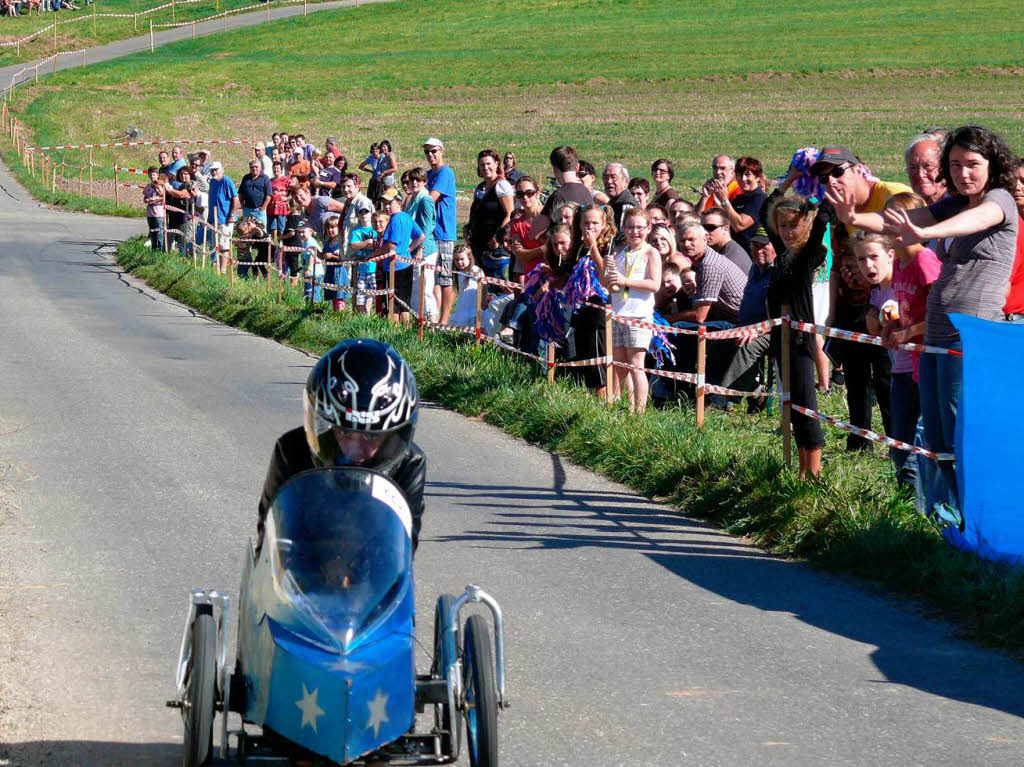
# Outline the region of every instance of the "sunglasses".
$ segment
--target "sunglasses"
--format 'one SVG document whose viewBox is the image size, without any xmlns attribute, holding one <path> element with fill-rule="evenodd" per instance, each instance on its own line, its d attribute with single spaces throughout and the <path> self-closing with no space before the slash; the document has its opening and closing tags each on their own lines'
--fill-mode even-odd
<svg viewBox="0 0 1024 767">
<path fill-rule="evenodd" d="M 438 154 L 442 151 L 438 148 L 428 148 L 424 150 L 424 154 L 428 156 L 431 155 Z"/>
<path fill-rule="evenodd" d="M 837 179 L 843 176 L 844 174 L 851 166 L 847 164 L 848 165 L 836 166 L 829 170 L 818 174 L 818 178 L 823 180 L 829 177 Z"/>
<path fill-rule="evenodd" d="M 515 192 L 515 197 L 521 199 L 527 197 L 532 197 L 537 194 L 537 190 L 524 190 Z"/>
<path fill-rule="evenodd" d="M 710 233 L 714 231 L 719 228 L 726 225 L 724 223 L 720 224 L 710 224 L 706 223 L 701 225 L 706 232 Z"/>
</svg>

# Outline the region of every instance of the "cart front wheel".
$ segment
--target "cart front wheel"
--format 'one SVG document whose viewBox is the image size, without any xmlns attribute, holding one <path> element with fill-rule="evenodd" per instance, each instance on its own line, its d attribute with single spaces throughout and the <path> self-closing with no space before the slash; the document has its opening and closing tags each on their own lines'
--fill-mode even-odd
<svg viewBox="0 0 1024 767">
<path fill-rule="evenodd" d="M 212 752 L 212 744 L 216 674 L 216 644 L 217 630 L 210 606 L 199 606 L 192 630 L 191 653 L 186 674 L 184 709 L 184 767 L 199 767 L 208 763 Z"/>
<path fill-rule="evenodd" d="M 492 648 L 486 621 L 481 615 L 471 615 L 465 625 L 464 663 L 465 717 L 470 763 L 472 767 L 498 767 L 497 719 L 497 690 Z"/>
</svg>

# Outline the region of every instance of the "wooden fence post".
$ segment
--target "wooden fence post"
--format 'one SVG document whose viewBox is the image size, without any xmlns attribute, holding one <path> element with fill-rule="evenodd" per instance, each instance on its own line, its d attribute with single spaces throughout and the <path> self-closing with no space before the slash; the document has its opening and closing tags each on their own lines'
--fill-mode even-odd
<svg viewBox="0 0 1024 767">
<path fill-rule="evenodd" d="M 781 367 L 780 374 L 782 389 L 781 418 L 781 427 L 783 442 L 784 464 L 788 469 L 791 465 L 791 433 L 790 370 L 791 362 L 790 358 L 791 330 L 789 323 L 789 305 L 782 305 L 783 322 L 781 328 Z"/>
<path fill-rule="evenodd" d="M 417 327 L 417 337 L 419 341 L 423 340 L 425 321 L 425 280 L 426 264 L 425 260 L 421 260 L 420 265 L 420 271 L 418 297 L 418 307 L 419 307 Z"/>
<path fill-rule="evenodd" d="M 697 367 L 696 374 L 697 378 L 696 395 L 696 420 L 697 428 L 701 428 L 704 422 L 705 400 L 705 393 L 704 389 L 706 362 L 706 340 L 705 336 L 706 330 L 702 324 L 698 329 L 697 352 Z"/>
<path fill-rule="evenodd" d="M 78 192 L 80 197 L 84 196 L 83 182 L 84 170 L 83 166 L 79 166 Z"/>
<path fill-rule="evenodd" d="M 137 33 L 138 27 L 138 13 L 136 12 L 133 17 L 134 29 Z"/>
<path fill-rule="evenodd" d="M 88 151 L 89 177 L 89 182 L 91 190 L 94 195 L 94 190 L 91 188 L 94 182 L 93 171 L 93 149 L 90 147 Z"/>
<path fill-rule="evenodd" d="M 163 250 L 164 254 L 167 254 L 169 250 L 169 232 L 168 219 L 169 219 L 166 200 L 165 197 L 163 221 Z"/>
<path fill-rule="evenodd" d="M 546 357 L 547 361 L 547 380 L 549 384 L 553 384 L 555 379 L 555 354 L 556 352 L 554 343 L 549 342 L 547 348 L 547 353 Z"/>
<path fill-rule="evenodd" d="M 613 405 L 615 401 L 615 370 L 613 362 L 613 321 L 611 311 L 605 313 L 605 324 L 604 333 L 606 354 L 609 360 L 606 366 L 606 398 L 609 406 Z"/>
<path fill-rule="evenodd" d="M 52 170 L 51 185 L 51 194 L 54 194 L 56 190 L 57 168 L 55 164 Z"/>
<path fill-rule="evenodd" d="M 150 20 L 150 47 L 151 53 L 155 51 L 154 35 L 153 22 L 154 21 Z"/>
<path fill-rule="evenodd" d="M 114 192 L 115 206 L 119 206 L 120 202 L 119 198 L 120 194 L 119 189 L 119 185 L 117 173 L 117 165 L 115 162 L 113 166 L 114 184 Z"/>
<path fill-rule="evenodd" d="M 475 343 L 477 347 L 481 346 L 482 329 L 481 324 L 482 302 L 483 292 L 486 288 L 487 282 L 483 279 L 479 279 L 477 285 L 475 307 L 475 318 L 474 327 Z"/>
<path fill-rule="evenodd" d="M 93 4 L 92 27 L 94 37 L 97 35 L 96 19 L 98 0 L 94 0 Z"/>
<path fill-rule="evenodd" d="M 172 23 L 176 21 L 176 0 L 171 0 L 172 19 Z"/>
<path fill-rule="evenodd" d="M 389 271 L 389 292 L 387 302 L 388 311 L 387 312 L 390 319 L 394 315 L 395 267 L 395 257 L 390 258 Z"/>
</svg>

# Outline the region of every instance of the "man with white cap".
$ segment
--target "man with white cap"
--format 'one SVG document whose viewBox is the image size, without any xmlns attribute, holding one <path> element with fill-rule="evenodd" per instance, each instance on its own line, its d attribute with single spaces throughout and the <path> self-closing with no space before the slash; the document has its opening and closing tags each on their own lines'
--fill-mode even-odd
<svg viewBox="0 0 1024 767">
<path fill-rule="evenodd" d="M 452 262 L 455 243 L 457 238 L 455 173 L 444 161 L 444 143 L 439 139 L 431 136 L 421 145 L 430 168 L 427 174 L 427 189 L 435 204 L 437 213 L 434 235 L 438 248 L 438 260 L 437 281 L 435 287 L 435 297 L 440 308 L 440 324 L 447 323 L 453 307 L 455 295 L 452 280 Z"/>
<path fill-rule="evenodd" d="M 228 252 L 236 218 L 241 206 L 237 189 L 233 181 L 225 175 L 222 164 L 218 160 L 210 164 L 211 177 L 209 185 L 207 222 L 215 225 L 217 252 L 214 257 L 222 274 L 226 269 L 225 259 L 218 258 L 219 254 Z"/>
</svg>

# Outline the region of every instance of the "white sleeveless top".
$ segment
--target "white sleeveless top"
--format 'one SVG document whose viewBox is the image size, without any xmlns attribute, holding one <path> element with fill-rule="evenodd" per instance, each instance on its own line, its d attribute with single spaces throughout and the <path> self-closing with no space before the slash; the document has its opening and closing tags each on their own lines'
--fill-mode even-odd
<svg viewBox="0 0 1024 767">
<path fill-rule="evenodd" d="M 625 316 L 649 320 L 653 318 L 655 295 L 652 291 L 630 288 L 611 293 L 612 308 L 615 313 Z M 615 265 L 618 272 L 629 280 L 643 280 L 647 275 L 648 258 L 651 253 L 660 258 L 652 246 L 645 243 L 638 251 L 627 251 L 625 246 L 615 255 Z"/>
</svg>

